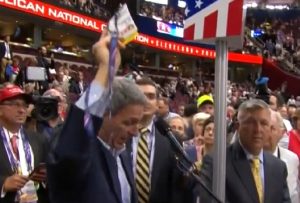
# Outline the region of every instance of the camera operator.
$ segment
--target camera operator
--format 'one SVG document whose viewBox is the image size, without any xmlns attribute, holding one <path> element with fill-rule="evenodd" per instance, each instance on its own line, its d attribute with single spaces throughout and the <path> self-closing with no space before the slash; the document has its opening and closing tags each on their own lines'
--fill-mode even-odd
<svg viewBox="0 0 300 203">
<path fill-rule="evenodd" d="M 62 125 L 63 123 L 63 118 L 64 106 L 64 101 L 65 101 L 61 92 L 60 92 L 55 89 L 50 89 L 45 92 L 42 97 L 37 97 L 35 100 L 35 108 L 34 108 L 32 116 L 36 119 L 36 131 L 42 134 L 43 134 L 49 141 L 52 136 L 54 129 Z"/>
</svg>

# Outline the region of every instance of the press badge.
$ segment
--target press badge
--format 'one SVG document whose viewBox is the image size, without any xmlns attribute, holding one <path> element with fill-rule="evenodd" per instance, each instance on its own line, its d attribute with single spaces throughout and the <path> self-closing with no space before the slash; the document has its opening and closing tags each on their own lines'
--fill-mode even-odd
<svg viewBox="0 0 300 203">
<path fill-rule="evenodd" d="M 134 40 L 138 33 L 137 27 L 134 22 L 128 9 L 127 4 L 123 4 L 119 9 L 109 21 L 108 25 L 108 29 L 111 33 L 115 33 L 117 34 L 120 41 L 126 45 L 127 44 L 133 40 Z"/>
</svg>

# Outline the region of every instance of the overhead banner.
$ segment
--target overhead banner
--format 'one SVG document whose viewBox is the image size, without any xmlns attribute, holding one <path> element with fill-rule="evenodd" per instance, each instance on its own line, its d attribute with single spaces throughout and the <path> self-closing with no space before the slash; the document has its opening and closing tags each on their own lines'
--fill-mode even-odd
<svg viewBox="0 0 300 203">
<path fill-rule="evenodd" d="M 194 41 L 211 44 L 215 44 L 216 40 L 221 38 L 226 39 L 229 47 L 234 48 L 241 48 L 243 44 L 242 41 L 243 41 L 245 9 L 244 11 L 243 6 L 243 0 L 186 0 L 187 6 L 185 10 L 186 19 L 184 25 L 184 39 Z"/>
<path fill-rule="evenodd" d="M 55 6 L 40 1 L 32 0 L 0 0 L 0 5 L 11 9 L 16 10 L 45 18 L 56 21 L 75 26 L 92 31 L 98 32 L 100 33 L 107 24 L 103 21 L 83 15 Z M 162 39 L 139 33 L 134 42 L 142 45 L 155 48 L 166 51 L 170 51 L 175 53 L 188 55 L 193 56 L 197 56 L 211 59 L 215 58 L 215 51 L 211 49 L 205 49 L 198 46 L 193 46 L 185 44 L 167 40 Z M 231 61 L 247 63 L 256 64 L 262 64 L 262 57 L 257 56 L 253 55 L 247 55 L 235 53 L 229 53 L 229 60 Z"/>
<path fill-rule="evenodd" d="M 81 15 L 75 12 L 74 12 L 58 7 L 39 1 L 31 0 L 0 0 L 0 5 L 16 10 L 17 10 L 35 15 L 64 23 L 71 25 L 80 27 L 84 29 L 86 29 L 97 32 L 101 32 L 101 31 L 105 25 L 104 22 L 87 16 Z"/>
</svg>

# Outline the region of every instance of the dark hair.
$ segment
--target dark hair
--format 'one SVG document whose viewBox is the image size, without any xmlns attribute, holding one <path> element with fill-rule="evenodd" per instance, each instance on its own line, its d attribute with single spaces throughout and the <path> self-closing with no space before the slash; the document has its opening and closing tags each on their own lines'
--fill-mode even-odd
<svg viewBox="0 0 300 203">
<path fill-rule="evenodd" d="M 203 134 L 204 136 L 205 129 L 207 126 L 208 125 L 211 123 L 214 123 L 214 116 L 211 116 L 203 122 L 202 136 Z"/>
<path fill-rule="evenodd" d="M 142 85 L 140 86 L 145 85 L 150 85 L 155 87 L 156 89 L 156 85 L 154 81 L 148 77 L 143 77 L 141 78 L 137 80 L 136 81 L 137 86 L 138 85 Z"/>
<path fill-rule="evenodd" d="M 142 86 L 149 85 L 154 87 L 155 88 L 156 96 L 157 98 L 159 94 L 158 95 L 158 91 L 156 85 L 154 81 L 148 77 L 142 77 L 142 78 L 135 81 L 138 86 Z"/>
<path fill-rule="evenodd" d="M 188 104 L 184 106 L 184 117 L 188 117 L 192 116 L 197 113 L 198 113 L 198 109 L 196 104 L 192 103 L 193 104 Z"/>
<path fill-rule="evenodd" d="M 165 105 L 169 105 L 169 99 L 165 97 L 160 97 L 157 99 L 163 101 L 163 102 Z"/>
<path fill-rule="evenodd" d="M 281 95 L 277 93 L 272 92 L 270 95 L 270 97 L 273 96 L 276 98 L 276 104 L 277 108 L 278 108 L 282 107 L 284 103 L 285 103 L 283 98 L 282 95 Z"/>
</svg>

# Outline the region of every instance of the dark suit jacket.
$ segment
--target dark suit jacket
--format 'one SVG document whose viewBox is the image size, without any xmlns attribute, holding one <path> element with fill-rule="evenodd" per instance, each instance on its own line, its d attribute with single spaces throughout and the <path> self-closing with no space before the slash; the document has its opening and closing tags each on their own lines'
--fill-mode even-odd
<svg viewBox="0 0 300 203">
<path fill-rule="evenodd" d="M 157 129 L 155 129 L 155 137 L 154 156 L 152 169 L 150 199 L 150 203 L 187 203 L 191 202 L 191 196 L 189 192 L 190 191 L 188 180 L 186 180 L 182 173 L 178 168 L 174 155 L 175 155 L 167 138 L 161 135 Z M 132 153 L 132 142 L 127 143 L 127 149 L 131 155 Z"/>
<path fill-rule="evenodd" d="M 38 166 L 40 162 L 41 163 L 45 163 L 46 152 L 45 149 L 45 141 L 40 134 L 35 133 L 26 131 L 25 135 L 29 141 L 31 147 L 33 152 L 34 158 L 34 167 Z M 10 176 L 14 173 L 11 168 L 8 156 L 7 155 L 2 139 L 0 139 L 0 187 L 2 188 L 3 185 L 6 178 Z M 39 203 L 43 203 L 48 202 L 48 198 L 45 189 L 41 186 L 39 190 L 37 191 L 39 200 Z M 14 202 L 16 192 L 8 192 L 5 197 L 6 198 L 0 199 L 0 203 L 10 203 Z"/>
<path fill-rule="evenodd" d="M 73 79 L 71 79 L 69 83 L 70 83 L 69 90 L 69 92 L 74 93 L 79 95 L 81 92 L 79 85 L 79 82 Z M 83 86 L 83 90 L 84 92 L 87 87 L 87 84 L 84 83 Z"/>
<path fill-rule="evenodd" d="M 238 141 L 227 148 L 226 171 L 226 202 L 231 203 L 259 203 L 259 199 L 251 169 L 250 163 Z M 286 179 L 287 177 L 287 171 L 285 163 L 275 157 L 271 154 L 264 152 L 263 156 L 264 158 L 264 203 L 290 203 L 290 198 Z M 211 188 L 212 182 L 212 170 L 213 172 L 212 163 L 213 161 L 210 155 L 204 157 L 201 173 L 202 179 L 205 180 L 206 185 Z M 210 202 L 208 197 L 204 191 L 200 188 L 200 194 L 203 198 L 202 202 Z"/>
<path fill-rule="evenodd" d="M 51 77 L 49 69 L 55 69 L 55 64 L 54 60 L 51 59 L 50 64 L 49 62 L 46 58 L 39 55 L 39 56 L 36 57 L 37 63 L 38 63 L 37 66 L 40 67 L 44 67 L 46 69 L 46 73 L 48 78 L 48 81 L 51 82 Z"/>
<path fill-rule="evenodd" d="M 121 190 L 118 175 L 116 159 L 112 155 L 95 136 L 91 138 L 87 135 L 83 125 L 84 121 L 84 112 L 73 105 L 70 110 L 69 114 L 61 133 L 52 140 L 52 147 L 49 159 L 48 170 L 48 175 L 50 195 L 51 202 L 56 203 L 94 203 L 98 202 L 117 203 L 121 203 Z M 133 182 L 132 166 L 128 155 L 125 150 L 120 156 L 127 179 L 131 187 L 131 202 L 136 203 L 137 201 L 135 186 Z M 101 119 L 93 116 L 94 130 L 96 135 L 101 125 Z"/>
<path fill-rule="evenodd" d="M 1 44 L 0 42 L 0 59 L 4 57 L 6 52 L 6 47 L 3 41 Z M 12 52 L 11 45 L 10 47 L 10 51 L 11 59 L 13 57 Z"/>
</svg>

